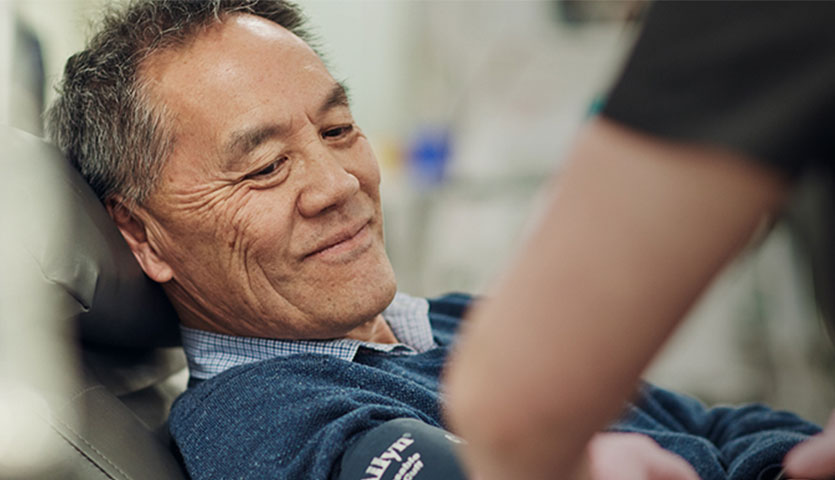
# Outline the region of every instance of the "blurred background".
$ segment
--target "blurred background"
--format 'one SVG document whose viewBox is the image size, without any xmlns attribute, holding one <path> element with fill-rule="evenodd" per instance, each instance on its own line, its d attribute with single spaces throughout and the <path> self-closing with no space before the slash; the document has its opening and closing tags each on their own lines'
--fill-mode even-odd
<svg viewBox="0 0 835 480">
<path fill-rule="evenodd" d="M 383 170 L 383 192 L 388 247 L 403 292 L 429 296 L 452 290 L 483 293 L 520 246 L 528 223 L 535 217 L 544 187 L 560 173 L 561 161 L 574 133 L 598 104 L 633 39 L 642 7 L 632 2 L 520 1 L 335 1 L 301 0 L 334 76 L 348 85 L 356 119 L 373 143 Z M 646 375 L 662 385 L 693 394 L 710 404 L 761 401 L 776 407 L 793 410 L 822 423 L 835 403 L 833 350 L 814 301 L 808 256 L 793 221 L 780 221 L 765 238 L 726 270 Z M 0 122 L 41 135 L 41 109 L 50 102 L 65 59 L 81 47 L 90 30 L 90 21 L 107 3 L 100 0 L 0 0 Z"/>
</svg>

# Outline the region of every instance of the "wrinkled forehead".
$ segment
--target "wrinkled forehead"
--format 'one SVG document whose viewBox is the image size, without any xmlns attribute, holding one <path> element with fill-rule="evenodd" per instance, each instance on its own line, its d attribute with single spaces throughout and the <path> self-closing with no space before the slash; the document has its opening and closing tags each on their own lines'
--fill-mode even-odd
<svg viewBox="0 0 835 480">
<path fill-rule="evenodd" d="M 143 61 L 143 71 L 153 71 L 170 62 L 180 60 L 182 56 L 191 56 L 204 51 L 220 53 L 224 50 L 246 47 L 262 50 L 279 46 L 292 47 L 310 54 L 318 58 L 318 54 L 303 40 L 289 30 L 266 18 L 246 13 L 224 14 L 214 22 L 193 29 L 183 38 L 178 41 L 163 44 Z"/>
<path fill-rule="evenodd" d="M 199 32 L 187 43 L 155 53 L 144 62 L 140 76 L 152 99 L 163 104 L 166 110 L 177 116 L 185 112 L 200 112 L 228 116 L 275 99 L 282 99 L 291 109 L 293 101 L 304 102 L 304 92 L 318 88 L 328 91 L 335 82 L 322 61 L 312 48 L 292 32 L 269 20 L 248 13 L 229 16 Z"/>
<path fill-rule="evenodd" d="M 303 40 L 274 22 L 251 15 L 234 15 L 206 29 L 185 46 L 160 52 L 145 65 L 144 79 L 150 101 L 162 107 L 171 135 L 172 154 L 164 167 L 170 174 L 179 171 L 196 182 L 224 169 L 228 159 L 227 145 L 234 141 L 237 132 L 254 130 L 264 125 L 301 125 L 300 120 L 313 117 L 337 84 L 317 54 Z"/>
</svg>

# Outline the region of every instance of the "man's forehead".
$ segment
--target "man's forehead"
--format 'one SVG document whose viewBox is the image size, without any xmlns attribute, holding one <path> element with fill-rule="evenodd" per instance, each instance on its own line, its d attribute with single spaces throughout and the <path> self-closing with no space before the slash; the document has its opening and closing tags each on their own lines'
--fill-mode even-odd
<svg viewBox="0 0 835 480">
<path fill-rule="evenodd" d="M 314 116 L 321 116 L 337 107 L 349 107 L 346 89 L 332 77 L 318 55 L 303 40 L 271 21 L 250 15 L 235 15 L 199 33 L 190 44 L 161 54 L 147 69 L 152 96 L 168 110 L 174 127 L 174 141 L 191 152 L 194 147 L 217 159 L 218 165 L 226 171 L 237 170 L 228 166 L 238 164 L 244 156 L 268 140 L 287 136 L 292 130 L 292 118 L 301 113 Z"/>
<path fill-rule="evenodd" d="M 255 15 L 243 13 L 233 14 L 222 20 L 221 23 L 235 23 L 249 30 L 252 34 L 266 39 L 273 38 L 277 35 L 284 36 L 288 35 L 302 43 L 305 43 L 300 38 L 280 25 L 268 19 Z"/>
<path fill-rule="evenodd" d="M 302 76 L 307 84 L 316 83 L 325 96 L 336 83 L 319 57 L 302 39 L 272 21 L 249 14 L 235 14 L 196 34 L 193 40 L 181 46 L 164 49 L 153 54 L 144 62 L 140 74 L 153 97 L 176 115 L 184 108 L 199 107 L 207 102 L 253 99 L 253 94 L 259 94 L 266 99 L 301 82 L 293 81 Z M 294 97 L 301 92 L 291 91 Z M 265 79 L 272 83 L 264 86 Z"/>
<path fill-rule="evenodd" d="M 318 55 L 304 40 L 285 28 L 269 19 L 246 13 L 228 14 L 203 28 L 196 29 L 193 34 L 182 43 L 166 46 L 152 53 L 143 63 L 143 67 L 152 68 L 171 62 L 181 62 L 197 52 L 205 52 L 210 56 L 223 50 L 242 47 L 249 42 L 249 48 L 265 51 L 274 50 L 277 45 L 282 45 L 286 48 L 292 47 L 307 51 L 318 59 Z"/>
</svg>

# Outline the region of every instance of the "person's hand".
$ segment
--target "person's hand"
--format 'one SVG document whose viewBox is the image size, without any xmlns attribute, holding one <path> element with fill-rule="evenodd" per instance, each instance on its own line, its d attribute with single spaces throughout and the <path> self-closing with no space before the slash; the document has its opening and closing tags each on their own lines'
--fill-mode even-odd
<svg viewBox="0 0 835 480">
<path fill-rule="evenodd" d="M 786 455 L 784 462 L 787 478 L 799 478 L 815 480 L 829 479 L 835 477 L 835 412 L 833 412 L 823 432 L 800 444 L 794 448 Z"/>
<path fill-rule="evenodd" d="M 587 446 L 587 463 L 586 477 L 590 480 L 699 480 L 699 477 L 691 465 L 678 455 L 663 449 L 648 436 L 630 433 L 599 433 L 594 436 Z"/>
</svg>

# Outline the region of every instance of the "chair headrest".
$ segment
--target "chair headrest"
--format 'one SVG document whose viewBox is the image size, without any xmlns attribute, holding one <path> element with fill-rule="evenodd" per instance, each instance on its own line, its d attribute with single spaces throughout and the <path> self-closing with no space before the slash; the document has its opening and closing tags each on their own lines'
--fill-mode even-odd
<svg viewBox="0 0 835 480">
<path fill-rule="evenodd" d="M 3 248 L 20 248 L 20 254 L 32 256 L 31 268 L 39 268 L 44 283 L 58 287 L 70 301 L 60 302 L 59 318 L 70 320 L 78 318 L 82 341 L 106 346 L 144 348 L 178 345 L 179 335 L 177 316 L 160 286 L 145 276 L 105 209 L 85 181 L 55 147 L 36 137 L 8 127 L 0 126 L 0 163 L 3 173 L 0 177 L 1 209 L 12 214 L 2 214 L 2 227 L 5 231 Z"/>
</svg>

